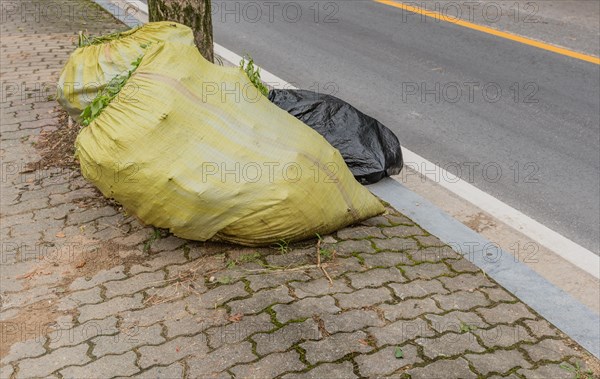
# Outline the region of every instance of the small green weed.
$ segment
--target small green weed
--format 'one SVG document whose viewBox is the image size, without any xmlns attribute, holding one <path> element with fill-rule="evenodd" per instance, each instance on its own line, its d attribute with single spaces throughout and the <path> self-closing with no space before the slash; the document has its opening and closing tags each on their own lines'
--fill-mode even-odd
<svg viewBox="0 0 600 379">
<path fill-rule="evenodd" d="M 591 370 L 583 371 L 583 369 L 580 365 L 580 363 L 576 361 L 574 366 L 568 363 L 561 363 L 559 366 L 560 368 L 569 372 L 573 374 L 573 378 L 576 379 L 594 379 L 593 377 L 593 373 Z"/>
<path fill-rule="evenodd" d="M 275 244 L 277 250 L 279 250 L 279 252 L 281 255 L 286 254 L 289 252 L 289 244 L 288 242 L 284 240 L 281 240 Z"/>
<path fill-rule="evenodd" d="M 157 240 L 161 238 L 162 238 L 162 234 L 159 228 L 154 228 L 153 232 L 149 239 L 145 242 L 143 251 L 146 253 L 147 252 L 151 249 L 152 244 Z"/>
<path fill-rule="evenodd" d="M 78 36 L 78 47 L 84 47 L 103 43 L 118 39 L 123 35 L 123 32 L 117 32 L 101 36 L 94 37 L 90 35 L 86 35 L 83 31 L 79 31 Z"/>
<path fill-rule="evenodd" d="M 254 62 L 250 55 L 246 55 L 240 62 L 240 68 L 245 72 L 249 79 L 253 84 L 264 96 L 268 96 L 269 91 L 262 81 L 260 75 L 260 69 L 254 65 Z M 247 63 L 245 62 L 247 58 Z"/>
<path fill-rule="evenodd" d="M 460 321 L 460 332 L 463 333 L 472 331 L 477 329 L 477 327 L 473 325 L 470 325 L 462 321 Z"/>
</svg>

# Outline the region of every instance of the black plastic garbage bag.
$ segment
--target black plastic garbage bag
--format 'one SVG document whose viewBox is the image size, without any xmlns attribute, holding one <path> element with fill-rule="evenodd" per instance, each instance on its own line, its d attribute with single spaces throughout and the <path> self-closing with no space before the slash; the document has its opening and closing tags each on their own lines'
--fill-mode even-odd
<svg viewBox="0 0 600 379">
<path fill-rule="evenodd" d="M 398 139 L 389 129 L 373 118 L 364 114 L 349 104 L 331 95 L 326 95 L 304 90 L 273 89 L 269 93 L 268 97 L 270 101 L 302 121 L 322 135 L 332 146 L 339 150 L 345 162 L 357 180 L 365 185 L 377 182 L 387 176 L 399 174 L 403 166 L 401 147 Z"/>
</svg>

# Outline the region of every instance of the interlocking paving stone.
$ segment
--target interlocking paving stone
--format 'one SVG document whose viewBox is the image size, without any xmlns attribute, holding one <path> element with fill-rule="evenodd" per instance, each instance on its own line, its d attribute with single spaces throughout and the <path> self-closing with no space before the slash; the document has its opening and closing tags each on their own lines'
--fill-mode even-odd
<svg viewBox="0 0 600 379">
<path fill-rule="evenodd" d="M 531 359 L 536 362 L 541 360 L 556 361 L 560 361 L 567 357 L 578 355 L 577 351 L 568 346 L 561 340 L 550 339 L 546 339 L 534 345 L 523 345 L 522 347 L 528 354 Z"/>
<path fill-rule="evenodd" d="M 338 333 L 324 338 L 318 341 L 308 341 L 299 345 L 306 351 L 306 358 L 309 363 L 314 364 L 318 362 L 331 362 L 336 361 L 346 355 L 354 352 L 363 353 L 371 351 L 374 348 L 364 343 L 368 335 L 361 331 L 351 333 Z"/>
<path fill-rule="evenodd" d="M 431 328 L 427 322 L 418 318 L 413 320 L 400 320 L 389 324 L 383 327 L 372 327 L 367 329 L 367 332 L 375 338 L 378 346 L 389 345 L 400 345 L 407 341 L 420 337 L 427 337 L 435 335 L 435 331 Z"/>
<path fill-rule="evenodd" d="M 449 248 L 446 244 L 442 242 L 439 238 L 433 235 L 429 235 L 425 236 L 421 235 L 414 235 L 416 236 L 412 236 L 423 246 L 428 247 L 444 247 Z M 454 250 L 448 249 L 452 252 Z"/>
<path fill-rule="evenodd" d="M 46 337 L 40 338 L 39 336 L 35 336 L 35 338 L 17 342 L 11 346 L 9 354 L 2 358 L 0 363 L 5 364 L 26 358 L 30 358 L 42 355 L 47 352 L 44 346 L 47 339 Z M 2 339 L 7 338 L 4 334 L 8 332 L 9 327 L 6 325 L 1 325 L 2 331 Z"/>
<path fill-rule="evenodd" d="M 184 377 L 184 367 L 179 363 L 175 363 L 165 367 L 155 367 L 137 375 L 132 376 L 132 378 L 139 379 L 178 379 Z"/>
<path fill-rule="evenodd" d="M 304 265 L 308 264 L 312 264 L 316 263 L 316 248 L 312 248 L 310 249 L 296 249 L 288 252 L 284 254 L 270 255 L 265 258 L 268 263 L 273 266 L 284 267 L 291 267 Z"/>
<path fill-rule="evenodd" d="M 69 225 L 77 225 L 84 224 L 105 216 L 115 215 L 116 211 L 113 207 L 109 206 L 96 209 L 91 208 L 80 212 L 72 213 L 68 214 L 66 224 Z"/>
<path fill-rule="evenodd" d="M 349 256 L 355 253 L 374 253 L 375 251 L 370 241 L 366 240 L 347 240 L 338 242 L 334 247 L 338 256 Z"/>
<path fill-rule="evenodd" d="M 77 308 L 82 305 L 89 304 L 96 304 L 103 301 L 101 294 L 100 296 L 101 291 L 100 287 L 93 287 L 92 289 L 74 292 L 67 296 L 61 299 L 57 307 L 60 310 L 65 310 Z"/>
<path fill-rule="evenodd" d="M 516 350 L 497 350 L 493 352 L 477 355 L 473 354 L 469 354 L 464 357 L 469 361 L 470 361 L 477 371 L 484 375 L 487 375 L 493 372 L 499 373 L 501 375 L 516 367 L 526 368 L 530 368 L 531 364 L 527 362 L 521 353 Z"/>
<path fill-rule="evenodd" d="M 327 278 L 320 278 L 318 279 L 306 282 L 293 282 L 289 284 L 294 290 L 295 293 L 298 298 L 313 297 L 341 292 L 352 292 L 353 290 L 340 280 L 336 280 L 331 285 Z"/>
<path fill-rule="evenodd" d="M 528 379 L 573 379 L 575 374 L 565 369 L 560 367 L 559 364 L 549 364 L 547 365 L 543 365 L 535 369 L 521 369 L 516 372 L 522 375 Z"/>
<path fill-rule="evenodd" d="M 174 318 L 170 319 L 166 319 L 163 323 L 167 329 L 166 336 L 170 338 L 181 335 L 185 335 L 196 334 L 211 327 L 216 326 L 223 325 L 229 322 L 226 309 L 219 308 L 217 309 L 212 309 L 202 310 L 192 317 L 183 315 L 183 317 Z"/>
<path fill-rule="evenodd" d="M 483 287 L 493 287 L 495 284 L 491 282 L 485 277 L 481 275 L 461 274 L 454 277 L 440 277 L 439 279 L 444 285 L 447 288 L 451 291 L 463 290 L 464 291 L 471 291 Z"/>
<path fill-rule="evenodd" d="M 43 287 L 37 287 L 31 289 L 25 290 L 18 293 L 5 294 L 2 299 L 2 308 L 4 309 L 17 308 L 36 303 L 42 300 L 55 299 L 56 296 Z"/>
<path fill-rule="evenodd" d="M 129 271 L 132 275 L 138 274 L 144 272 L 152 272 L 166 267 L 170 265 L 181 264 L 186 263 L 185 253 L 181 250 L 179 251 L 168 251 L 159 253 L 154 255 L 152 259 L 149 259 L 142 263 L 137 265 L 132 266 Z"/>
<path fill-rule="evenodd" d="M 334 298 L 330 296 L 325 296 L 318 298 L 305 298 L 290 304 L 273 306 L 272 308 L 276 313 L 278 322 L 285 323 L 291 320 L 310 317 L 316 314 L 336 313 L 342 310 L 336 306 Z"/>
<path fill-rule="evenodd" d="M 480 292 L 458 291 L 450 294 L 434 295 L 432 298 L 436 300 L 444 310 L 467 310 L 479 306 L 486 306 L 490 304 L 489 300 Z"/>
<path fill-rule="evenodd" d="M 10 365 L 7 365 L 0 367 L 0 378 L 3 379 L 10 379 L 12 376 L 14 372 L 14 370 L 12 366 Z"/>
<path fill-rule="evenodd" d="M 380 228 L 367 226 L 357 226 L 355 227 L 345 228 L 338 231 L 337 234 L 338 238 L 342 240 L 353 239 L 360 239 L 373 237 L 380 238 L 385 238 Z"/>
<path fill-rule="evenodd" d="M 415 368 L 407 371 L 407 373 L 411 375 L 411 379 L 447 379 L 451 378 L 472 379 L 476 379 L 477 375 L 472 372 L 468 366 L 468 362 L 461 358 L 458 358 L 453 360 L 439 360 L 424 367 Z"/>
<path fill-rule="evenodd" d="M 294 299 L 289 294 L 288 288 L 284 286 L 281 286 L 276 288 L 264 290 L 253 294 L 253 296 L 247 299 L 232 301 L 227 304 L 231 309 L 232 314 L 240 313 L 245 314 L 249 314 L 256 313 L 275 303 L 291 303 Z"/>
<path fill-rule="evenodd" d="M 175 362 L 185 357 L 190 356 L 199 358 L 203 356 L 207 353 L 208 349 L 206 342 L 206 338 L 202 335 L 190 337 L 180 337 L 162 344 L 155 346 L 143 346 L 138 349 L 140 356 L 138 363 L 140 367 L 145 368 L 155 365 L 165 366 Z"/>
<path fill-rule="evenodd" d="M 108 354 L 120 354 L 137 347 L 150 344 L 155 345 L 165 342 L 165 338 L 161 335 L 162 329 L 160 325 L 152 325 L 154 326 L 142 327 L 133 326 L 129 329 L 121 331 L 120 333 L 112 336 L 100 336 L 93 339 L 92 342 L 94 346 L 92 352 L 97 358 Z"/>
<path fill-rule="evenodd" d="M 187 242 L 186 240 L 173 236 L 168 237 L 159 239 L 153 242 L 150 248 L 151 251 L 156 252 L 167 251 L 171 251 L 176 249 L 186 244 Z"/>
<path fill-rule="evenodd" d="M 411 280 L 418 279 L 432 279 L 439 276 L 444 275 L 450 274 L 448 267 L 443 263 L 424 263 L 414 266 L 403 266 L 402 270 L 405 276 Z"/>
<path fill-rule="evenodd" d="M 152 305 L 152 302 L 145 303 L 146 307 L 142 309 L 135 308 L 122 312 L 121 316 L 125 323 L 130 324 L 134 323 L 138 325 L 146 326 L 154 324 L 158 322 L 165 322 L 173 320 L 178 320 L 189 315 L 186 309 L 189 307 L 189 303 L 185 299 L 173 302 L 165 302 Z"/>
<path fill-rule="evenodd" d="M 440 357 L 447 357 L 462 354 L 468 351 L 473 352 L 484 352 L 486 349 L 480 345 L 474 335 L 467 333 L 461 333 L 459 334 L 451 332 L 435 338 L 421 338 L 414 341 L 422 346 L 424 353 L 428 358 L 433 359 Z"/>
<path fill-rule="evenodd" d="M 348 274 L 348 277 L 351 282 L 352 287 L 359 289 L 366 287 L 378 287 L 385 283 L 392 282 L 401 283 L 406 281 L 401 272 L 395 266 L 390 268 L 382 269 L 375 269 L 360 273 L 356 273 Z"/>
<path fill-rule="evenodd" d="M 414 262 L 426 262 L 437 263 L 446 260 L 453 259 L 457 259 L 461 257 L 449 247 L 443 246 L 445 247 L 429 247 L 424 249 L 420 249 L 415 251 L 409 251 L 409 254 Z"/>
<path fill-rule="evenodd" d="M 370 241 L 375 244 L 375 245 L 378 250 L 400 252 L 404 252 L 417 250 L 419 247 L 415 239 L 409 238 L 397 238 L 379 239 L 375 238 Z M 408 256 L 406 256 L 408 263 Z"/>
<path fill-rule="evenodd" d="M 235 377 L 242 378 L 274 378 L 286 372 L 303 370 L 306 366 L 299 360 L 299 354 L 295 351 L 290 351 L 285 353 L 273 353 L 262 358 L 257 362 L 235 366 L 231 370 Z"/>
<path fill-rule="evenodd" d="M 463 272 L 468 273 L 480 273 L 483 271 L 467 259 L 458 259 L 456 260 L 448 260 L 447 262 L 451 267 L 454 271 L 461 273 Z"/>
<path fill-rule="evenodd" d="M 312 319 L 308 319 L 298 323 L 290 323 L 271 333 L 259 333 L 252 336 L 252 338 L 256 343 L 256 352 L 262 356 L 275 352 L 282 352 L 287 350 L 293 345 L 302 340 L 317 340 L 322 338 L 322 336 L 317 323 Z"/>
<path fill-rule="evenodd" d="M 142 229 L 131 233 L 132 234 L 121 236 L 114 239 L 112 241 L 118 244 L 126 246 L 130 246 L 132 247 L 140 244 L 148 240 L 152 234 L 150 230 L 146 229 Z M 154 271 L 153 269 L 149 271 Z"/>
<path fill-rule="evenodd" d="M 61 368 L 72 365 L 82 365 L 91 360 L 86 353 L 88 349 L 88 344 L 81 344 L 73 347 L 67 347 L 56 350 L 48 354 L 35 358 L 21 360 L 18 364 L 19 369 L 16 376 L 18 378 L 44 377 Z"/>
<path fill-rule="evenodd" d="M 85 278 L 81 277 L 77 278 L 70 286 L 70 289 L 75 291 L 80 290 L 87 289 L 98 286 L 100 284 L 112 280 L 117 280 L 122 279 L 126 277 L 123 266 L 118 266 L 107 270 L 103 270 L 97 274 L 89 280 Z"/>
<path fill-rule="evenodd" d="M 352 310 L 336 314 L 327 314 L 322 316 L 325 328 L 329 333 L 346 332 L 350 332 L 362 329 L 371 326 L 382 326 L 386 323 L 382 320 L 381 320 L 376 312 L 372 310 Z"/>
<path fill-rule="evenodd" d="M 528 332 L 525 328 L 519 325 L 513 326 L 500 325 L 486 330 L 482 329 L 477 329 L 472 332 L 479 336 L 485 346 L 490 348 L 497 347 L 503 347 L 505 348 L 524 341 L 533 342 L 535 340 Z"/>
<path fill-rule="evenodd" d="M 344 309 L 351 308 L 361 308 L 392 300 L 391 294 L 389 290 L 383 287 L 374 289 L 370 288 L 365 288 L 354 292 L 350 294 L 337 294 L 334 296 L 338 301 L 339 306 Z"/>
<path fill-rule="evenodd" d="M 103 357 L 83 366 L 71 366 L 60 371 L 60 373 L 64 379 L 75 379 L 88 378 L 92 375 L 104 375 L 109 372 L 111 376 L 130 376 L 140 371 L 140 369 L 135 365 L 136 355 L 133 351 L 130 351 L 121 355 L 112 355 Z"/>
<path fill-rule="evenodd" d="M 543 320 L 525 320 L 524 323 L 527 327 L 529 327 L 533 335 L 539 338 L 544 337 L 553 337 L 558 336 L 556 332 L 547 321 Z"/>
<path fill-rule="evenodd" d="M 212 377 L 232 366 L 238 364 L 252 361 L 257 358 L 252 352 L 252 346 L 250 342 L 246 341 L 241 343 L 232 345 L 226 345 L 201 357 L 192 357 L 186 361 L 189 367 L 188 376 L 194 378 L 204 378 Z"/>
<path fill-rule="evenodd" d="M 361 355 L 355 358 L 355 360 L 358 364 L 360 373 L 364 376 L 369 377 L 379 377 L 383 375 L 390 374 L 396 371 L 422 361 L 418 354 L 416 347 L 409 345 L 405 345 L 401 347 L 403 353 L 403 357 L 399 359 L 395 357 L 395 353 L 396 347 L 392 346 L 382 349 L 373 354 L 365 355 Z"/>
<path fill-rule="evenodd" d="M 234 298 L 239 297 L 248 296 L 248 292 L 246 292 L 243 282 L 238 282 L 231 285 L 222 285 L 215 288 L 204 293 L 195 301 L 188 304 L 189 310 L 194 313 L 199 311 L 201 309 L 208 309 L 215 308 Z"/>
<path fill-rule="evenodd" d="M 334 279 L 338 277 L 343 274 L 348 274 L 352 272 L 361 272 L 367 270 L 360 262 L 356 257 L 350 257 L 348 258 L 339 258 L 335 260 L 335 262 L 328 263 L 326 269 L 330 276 Z M 311 274 L 313 277 L 320 278 L 324 275 L 321 271 L 322 270 L 314 269 Z"/>
<path fill-rule="evenodd" d="M 211 348 L 217 348 L 225 344 L 231 344 L 239 342 L 245 339 L 252 334 L 259 332 L 268 332 L 276 327 L 271 323 L 271 319 L 269 315 L 265 313 L 258 314 L 260 315 L 244 316 L 240 322 L 233 322 L 226 325 L 208 329 L 206 333 L 208 336 L 209 344 Z"/>
<path fill-rule="evenodd" d="M 107 282 L 103 284 L 106 289 L 105 293 L 108 298 L 137 292 L 141 290 L 159 285 L 164 285 L 165 273 L 158 271 L 160 272 L 142 273 L 124 280 Z"/>
<path fill-rule="evenodd" d="M 406 237 L 420 235 L 425 235 L 425 232 L 420 228 L 416 226 L 393 226 L 395 227 L 381 228 L 384 234 L 389 237 Z"/>
<path fill-rule="evenodd" d="M 310 280 L 310 277 L 303 273 L 299 271 L 283 271 L 277 272 L 278 271 L 265 275 L 249 275 L 245 277 L 250 283 L 250 288 L 254 291 L 258 291 L 262 289 L 267 288 L 277 287 L 291 281 L 306 281 Z"/>
<path fill-rule="evenodd" d="M 367 226 L 372 226 L 383 227 L 392 226 L 392 225 L 386 217 L 382 216 L 378 216 L 362 221 L 361 224 Z"/>
<path fill-rule="evenodd" d="M 71 323 L 65 324 L 58 324 L 58 329 L 52 332 L 49 336 L 49 346 L 52 350 L 60 347 L 77 345 L 85 341 L 100 335 L 110 335 L 117 334 L 118 330 L 117 325 L 117 318 L 113 316 L 110 316 L 105 319 L 99 320 L 91 320 L 75 326 Z"/>
<path fill-rule="evenodd" d="M 384 217 L 388 219 L 392 225 L 398 225 L 400 224 L 410 226 L 414 226 L 415 224 L 411 219 L 397 212 L 393 209 L 389 209 L 387 210 L 391 213 L 384 216 Z"/>
<path fill-rule="evenodd" d="M 519 303 L 511 304 L 502 303 L 490 308 L 480 308 L 478 311 L 488 323 L 493 324 L 501 323 L 512 324 L 521 319 L 536 319 L 536 316 L 531 313 L 523 304 Z"/>
<path fill-rule="evenodd" d="M 431 322 L 433 328 L 440 333 L 448 331 L 460 332 L 463 324 L 471 327 L 480 328 L 485 328 L 489 325 L 483 321 L 483 319 L 473 312 L 453 311 L 442 315 L 436 315 L 432 314 L 424 316 Z"/>
<path fill-rule="evenodd" d="M 321 379 L 325 378 L 338 379 L 355 379 L 359 377 L 353 372 L 353 366 L 351 362 L 346 361 L 339 363 L 327 363 L 319 365 L 307 372 L 303 373 L 293 373 L 285 374 L 281 379 Z"/>
<path fill-rule="evenodd" d="M 80 314 L 78 318 L 79 322 L 83 322 L 94 319 L 102 319 L 119 312 L 131 309 L 135 309 L 143 307 L 141 294 L 135 294 L 129 298 L 129 296 L 117 297 L 103 303 L 87 305 L 80 307 L 79 312 Z"/>
<path fill-rule="evenodd" d="M 445 294 L 449 292 L 447 291 L 438 280 L 422 280 L 418 279 L 408 283 L 398 284 L 394 283 L 387 285 L 394 290 L 396 296 L 403 300 L 407 298 L 420 298 L 436 294 Z"/>
<path fill-rule="evenodd" d="M 496 302 L 501 302 L 505 301 L 508 302 L 512 302 L 516 300 L 512 295 L 505 290 L 501 288 L 497 287 L 493 288 L 480 288 L 480 292 L 481 291 L 487 294 L 491 301 Z"/>
<path fill-rule="evenodd" d="M 383 310 L 386 319 L 392 321 L 403 319 L 407 320 L 415 318 L 426 313 L 441 313 L 442 311 L 435 303 L 432 299 L 428 298 L 423 299 L 410 299 L 402 301 L 396 304 L 383 304 L 378 307 Z"/>
</svg>

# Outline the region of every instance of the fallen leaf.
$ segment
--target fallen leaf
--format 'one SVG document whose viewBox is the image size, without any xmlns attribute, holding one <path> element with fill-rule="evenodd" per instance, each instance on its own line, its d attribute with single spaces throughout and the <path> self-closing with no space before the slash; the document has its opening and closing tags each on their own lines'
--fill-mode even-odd
<svg viewBox="0 0 600 379">
<path fill-rule="evenodd" d="M 227 319 L 230 321 L 236 323 L 241 321 L 243 317 L 243 314 L 241 313 L 237 313 L 233 315 L 232 315 Z"/>
<path fill-rule="evenodd" d="M 65 238 L 65 233 L 61 231 L 62 232 L 58 232 L 55 236 L 58 238 Z"/>
<path fill-rule="evenodd" d="M 85 266 L 86 262 L 83 260 L 82 260 L 78 262 L 75 267 L 77 268 L 81 268 Z"/>
<path fill-rule="evenodd" d="M 399 347 L 397 346 L 395 349 L 395 356 L 398 360 L 399 359 L 403 358 L 403 350 Z"/>
<path fill-rule="evenodd" d="M 369 342 L 365 339 L 360 339 L 357 341 L 361 344 L 365 346 L 369 346 Z"/>
</svg>

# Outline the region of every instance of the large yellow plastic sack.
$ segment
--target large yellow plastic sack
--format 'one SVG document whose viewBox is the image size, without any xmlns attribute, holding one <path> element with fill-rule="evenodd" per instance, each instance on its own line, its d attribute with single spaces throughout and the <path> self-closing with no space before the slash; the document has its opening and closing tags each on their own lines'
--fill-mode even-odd
<svg viewBox="0 0 600 379">
<path fill-rule="evenodd" d="M 145 45 L 162 41 L 167 41 L 194 46 L 194 39 L 192 30 L 187 26 L 173 22 L 153 22 L 143 26 L 110 36 L 101 38 L 89 45 L 78 48 L 71 55 L 61 73 L 58 83 L 58 101 L 67 111 L 72 118 L 79 122 L 81 112 L 97 95 L 113 77 L 126 71 L 130 68 L 132 62 L 142 54 Z"/>
<path fill-rule="evenodd" d="M 227 68 L 208 63 L 194 47 L 165 43 L 151 46 L 126 84 L 137 88 L 135 98 L 112 102 L 86 127 L 82 129 L 76 141 L 76 151 L 84 176 L 95 184 L 105 196 L 114 198 L 145 223 L 168 229 L 179 237 L 197 240 L 216 239 L 247 245 L 263 245 L 282 240 L 291 241 L 328 233 L 383 212 L 384 208 L 377 198 L 356 181 L 337 150 L 315 131 L 273 104 L 254 87 L 240 68 Z"/>
</svg>

